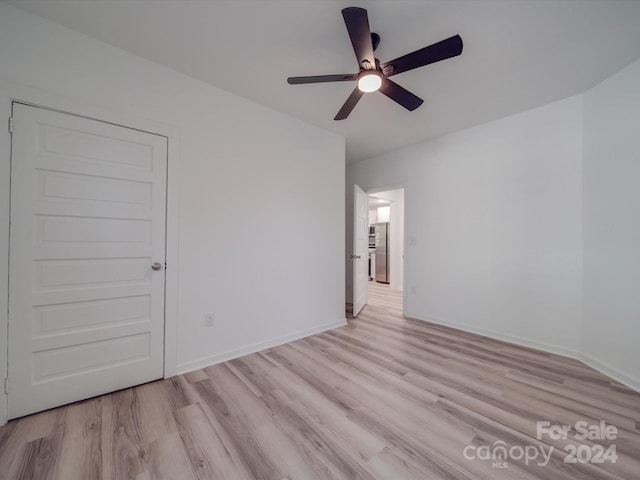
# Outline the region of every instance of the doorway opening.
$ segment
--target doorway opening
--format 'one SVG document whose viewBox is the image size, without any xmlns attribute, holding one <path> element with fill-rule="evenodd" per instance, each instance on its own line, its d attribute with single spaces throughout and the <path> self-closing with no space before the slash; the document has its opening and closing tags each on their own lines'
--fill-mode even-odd
<svg viewBox="0 0 640 480">
<path fill-rule="evenodd" d="M 368 305 L 384 309 L 399 315 L 403 315 L 404 265 L 404 188 L 373 192 L 368 192 L 368 209 L 367 213 L 368 227 L 368 276 L 367 289 Z"/>
</svg>

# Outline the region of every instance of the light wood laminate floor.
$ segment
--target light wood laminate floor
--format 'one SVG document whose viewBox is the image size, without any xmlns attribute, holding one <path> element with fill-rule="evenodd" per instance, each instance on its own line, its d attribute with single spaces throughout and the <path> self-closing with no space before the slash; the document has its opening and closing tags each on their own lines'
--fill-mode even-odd
<svg viewBox="0 0 640 480">
<path fill-rule="evenodd" d="M 401 294 L 384 298 L 384 288 L 379 289 L 357 319 L 338 329 L 167 380 L 155 382 L 15 420 L 0 428 L 0 479 L 137 479 L 274 479 L 390 479 L 640 479 L 640 395 L 579 362 L 400 316 Z M 538 420 L 554 425 L 597 424 L 602 421 L 617 428 L 616 439 L 576 441 L 574 429 L 565 439 L 536 438 Z M 564 463 L 568 448 L 596 457 L 599 443 L 605 449 L 615 444 L 618 457 L 616 463 Z M 518 452 L 551 451 L 549 463 L 540 467 L 541 456 L 527 463 Z M 509 457 L 500 461 L 482 460 L 483 452 L 499 452 L 498 446 L 506 447 Z"/>
<path fill-rule="evenodd" d="M 402 316 L 403 310 L 403 293 L 400 291 L 392 289 L 389 284 L 379 283 L 375 281 L 369 281 L 367 290 L 368 296 L 368 305 L 375 308 L 393 315 Z"/>
</svg>

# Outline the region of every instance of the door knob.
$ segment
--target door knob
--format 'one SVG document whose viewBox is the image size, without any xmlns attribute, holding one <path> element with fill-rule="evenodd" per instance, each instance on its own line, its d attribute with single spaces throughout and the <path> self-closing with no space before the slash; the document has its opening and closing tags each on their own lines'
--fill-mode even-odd
<svg viewBox="0 0 640 480">
<path fill-rule="evenodd" d="M 152 264 L 151 268 L 156 271 L 161 269 L 162 268 L 162 264 L 158 262 L 156 262 Z"/>
</svg>

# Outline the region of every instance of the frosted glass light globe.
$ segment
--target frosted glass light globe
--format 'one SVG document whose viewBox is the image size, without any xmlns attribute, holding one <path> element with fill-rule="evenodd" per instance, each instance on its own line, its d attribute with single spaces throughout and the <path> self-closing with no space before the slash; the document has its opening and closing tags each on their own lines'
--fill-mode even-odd
<svg viewBox="0 0 640 480">
<path fill-rule="evenodd" d="M 367 93 L 377 91 L 381 87 L 382 83 L 382 78 L 380 74 L 375 71 L 362 74 L 358 79 L 358 83 L 357 84 L 360 91 Z"/>
</svg>

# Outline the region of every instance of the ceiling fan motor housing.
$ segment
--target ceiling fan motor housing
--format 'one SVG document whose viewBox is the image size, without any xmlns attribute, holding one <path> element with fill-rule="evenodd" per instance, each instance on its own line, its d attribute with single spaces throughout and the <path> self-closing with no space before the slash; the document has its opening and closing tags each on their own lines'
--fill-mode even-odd
<svg viewBox="0 0 640 480">
<path fill-rule="evenodd" d="M 380 41 L 380 37 L 377 33 L 373 32 L 371 32 L 371 36 L 373 51 L 375 52 L 377 49 L 379 45 Z"/>
</svg>

